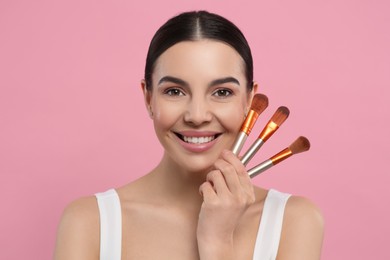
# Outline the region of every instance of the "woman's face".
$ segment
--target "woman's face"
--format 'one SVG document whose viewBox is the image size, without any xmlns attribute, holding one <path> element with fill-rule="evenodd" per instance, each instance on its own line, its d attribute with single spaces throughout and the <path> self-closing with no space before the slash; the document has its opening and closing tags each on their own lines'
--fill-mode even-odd
<svg viewBox="0 0 390 260">
<path fill-rule="evenodd" d="M 156 133 L 165 150 L 166 157 L 180 167 L 192 172 L 208 170 L 219 156 L 222 150 L 231 148 L 250 105 L 253 94 L 247 90 L 247 86 L 244 63 L 240 55 L 229 45 L 213 40 L 187 41 L 178 43 L 169 48 L 157 59 L 152 77 L 152 91 L 145 91 L 145 99 L 153 120 Z"/>
</svg>

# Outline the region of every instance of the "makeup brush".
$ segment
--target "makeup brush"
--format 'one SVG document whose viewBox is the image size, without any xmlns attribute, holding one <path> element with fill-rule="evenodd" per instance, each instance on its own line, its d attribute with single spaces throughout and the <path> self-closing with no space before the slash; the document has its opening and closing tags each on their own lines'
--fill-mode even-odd
<svg viewBox="0 0 390 260">
<path fill-rule="evenodd" d="M 232 151 L 235 155 L 239 155 L 240 152 L 255 123 L 259 115 L 267 108 L 268 104 L 268 97 L 262 94 L 256 94 L 253 98 L 250 110 L 246 118 L 241 127 L 240 132 L 236 139 L 232 149 Z"/>
<path fill-rule="evenodd" d="M 310 143 L 308 139 L 302 136 L 301 136 L 295 140 L 291 145 L 273 156 L 269 159 L 258 165 L 248 171 L 250 178 L 252 178 L 256 176 L 264 171 L 281 162 L 291 156 L 295 154 L 296 154 L 309 150 L 310 146 Z"/>
<path fill-rule="evenodd" d="M 252 159 L 255 154 L 261 147 L 276 131 L 283 123 L 288 117 L 290 112 L 288 108 L 283 106 L 280 106 L 276 111 L 272 117 L 262 131 L 258 137 L 258 138 L 241 158 L 241 162 L 245 165 Z"/>
</svg>

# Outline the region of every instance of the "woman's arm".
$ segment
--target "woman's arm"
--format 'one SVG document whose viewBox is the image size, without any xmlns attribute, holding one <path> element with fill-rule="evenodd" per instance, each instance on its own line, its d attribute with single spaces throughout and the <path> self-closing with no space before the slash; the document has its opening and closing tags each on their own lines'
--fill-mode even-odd
<svg viewBox="0 0 390 260">
<path fill-rule="evenodd" d="M 96 199 L 95 197 L 89 197 L 87 198 L 83 198 L 71 203 L 65 210 L 61 219 L 59 226 L 55 251 L 54 256 L 54 260 L 90 260 L 99 260 L 99 245 L 100 241 L 99 234 L 99 214 Z"/>
<path fill-rule="evenodd" d="M 306 199 L 301 197 L 293 196 L 288 201 L 286 206 L 281 237 L 277 258 L 277 260 L 316 260 L 320 259 L 324 228 L 324 223 L 323 218 L 318 208 L 313 203 Z"/>
</svg>

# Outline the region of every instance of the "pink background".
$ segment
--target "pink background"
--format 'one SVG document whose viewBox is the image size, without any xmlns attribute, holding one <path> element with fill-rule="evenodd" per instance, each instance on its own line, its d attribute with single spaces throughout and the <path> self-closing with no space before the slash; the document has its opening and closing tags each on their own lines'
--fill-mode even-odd
<svg viewBox="0 0 390 260">
<path fill-rule="evenodd" d="M 255 137 L 277 107 L 283 105 L 290 107 L 292 115 L 254 160 L 259 163 L 292 142 L 299 135 L 306 135 L 312 142 L 312 151 L 288 160 L 255 179 L 255 184 L 309 197 L 322 209 L 326 222 L 326 232 L 323 249 L 323 259 L 390 259 L 388 247 L 389 226 L 389 160 L 390 38 L 389 1 L 317 1 L 307 0 L 285 1 L 233 1 L 213 0 L 139 1 L 31 1 L 0 1 L 0 193 L 1 197 L 0 246 L 0 259 L 48 259 L 52 257 L 57 227 L 61 213 L 66 204 L 79 197 L 122 185 L 146 173 L 159 161 L 162 151 L 144 107 L 139 81 L 143 76 L 144 62 L 149 41 L 157 28 L 170 17 L 182 11 L 204 9 L 222 14 L 233 21 L 243 30 L 252 47 L 255 64 L 255 77 L 261 85 L 260 92 L 267 94 L 270 100 L 269 109 L 259 120 L 251 140 Z"/>
</svg>

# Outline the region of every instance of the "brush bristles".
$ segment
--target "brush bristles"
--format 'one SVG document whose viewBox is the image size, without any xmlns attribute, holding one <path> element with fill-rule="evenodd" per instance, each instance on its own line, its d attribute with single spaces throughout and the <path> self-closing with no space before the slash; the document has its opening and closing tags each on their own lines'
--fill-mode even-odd
<svg viewBox="0 0 390 260">
<path fill-rule="evenodd" d="M 295 154 L 299 153 L 304 152 L 310 149 L 310 143 L 308 139 L 305 137 L 301 136 L 295 140 L 289 147 L 293 154 Z"/>
<path fill-rule="evenodd" d="M 279 107 L 272 117 L 271 120 L 279 126 L 288 118 L 290 112 L 288 108 L 283 106 L 282 106 L 280 107 Z"/>
<path fill-rule="evenodd" d="M 255 111 L 256 113 L 261 114 L 268 106 L 268 97 L 262 94 L 255 94 L 255 96 L 253 98 L 251 105 L 251 109 Z"/>
</svg>

